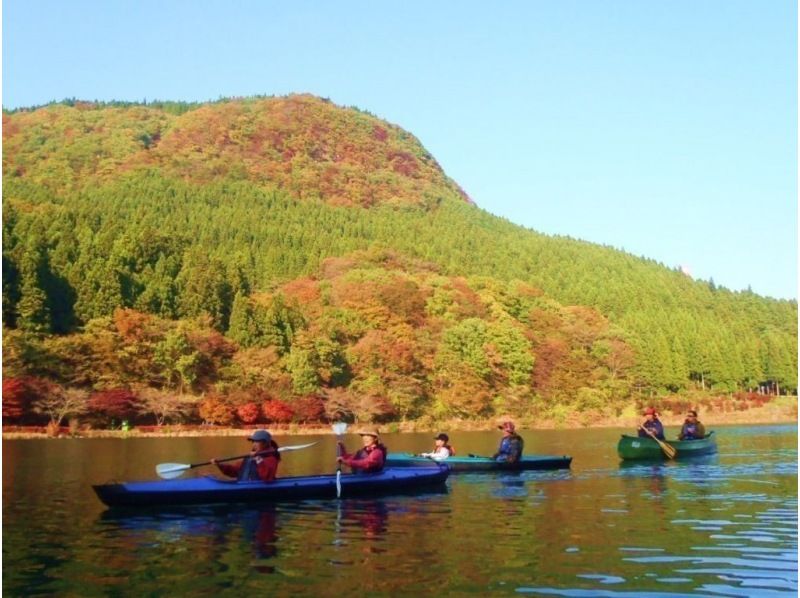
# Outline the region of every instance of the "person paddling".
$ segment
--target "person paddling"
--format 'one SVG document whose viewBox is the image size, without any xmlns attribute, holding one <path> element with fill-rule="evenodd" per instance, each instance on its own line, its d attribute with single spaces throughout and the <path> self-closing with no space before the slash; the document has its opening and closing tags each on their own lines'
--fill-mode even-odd
<svg viewBox="0 0 800 598">
<path fill-rule="evenodd" d="M 643 412 L 647 419 L 639 426 L 638 433 L 638 437 L 650 437 L 651 434 L 660 440 L 665 440 L 663 426 L 656 411 L 653 407 L 649 407 Z"/>
<path fill-rule="evenodd" d="M 697 419 L 697 412 L 694 410 L 689 410 L 679 435 L 679 440 L 698 440 L 704 438 L 706 434 L 704 425 Z"/>
<path fill-rule="evenodd" d="M 343 443 L 339 443 L 341 450 L 341 456 L 337 457 L 337 461 L 351 467 L 354 473 L 373 473 L 382 471 L 384 466 L 387 453 L 387 448 L 380 442 L 378 429 L 368 428 L 357 432 L 361 437 L 364 446 L 355 453 L 351 454 L 347 453 Z"/>
<path fill-rule="evenodd" d="M 524 446 L 524 441 L 515 431 L 515 427 L 514 423 L 510 421 L 506 421 L 497 427 L 503 431 L 503 435 L 499 447 L 498 452 L 494 454 L 492 458 L 497 462 L 516 463 L 521 459 Z"/>
<path fill-rule="evenodd" d="M 253 442 L 250 455 L 235 464 L 217 463 L 217 459 L 211 459 L 210 463 L 216 465 L 223 474 L 236 478 L 240 481 L 259 481 L 269 482 L 275 480 L 280 459 L 279 446 L 272 438 L 270 433 L 265 430 L 258 430 L 246 439 Z"/>
<path fill-rule="evenodd" d="M 449 443 L 449 435 L 440 432 L 435 438 L 435 445 L 432 452 L 420 453 L 419 456 L 434 459 L 432 460 L 440 461 L 444 460 L 455 454 L 453 447 Z"/>
</svg>

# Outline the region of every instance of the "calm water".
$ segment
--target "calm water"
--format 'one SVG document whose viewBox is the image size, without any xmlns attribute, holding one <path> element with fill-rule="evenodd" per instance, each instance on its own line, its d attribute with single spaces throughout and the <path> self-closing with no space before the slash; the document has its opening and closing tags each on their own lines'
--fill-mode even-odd
<svg viewBox="0 0 800 598">
<path fill-rule="evenodd" d="M 638 596 L 795 596 L 797 592 L 797 426 L 716 427 L 721 454 L 698 462 L 621 466 L 614 449 L 620 430 L 524 432 L 527 453 L 573 455 L 571 471 L 452 475 L 446 492 L 412 496 L 223 508 L 199 507 L 121 515 L 105 509 L 89 486 L 113 480 L 152 479 L 158 462 L 195 462 L 247 452 L 249 443 L 235 438 L 49 440 L 3 440 L 3 590 L 5 595 L 247 595 L 248 590 L 282 596 L 425 595 Z M 334 437 L 322 435 L 314 448 L 284 454 L 281 475 L 333 472 Z M 500 435 L 490 433 L 453 433 L 454 446 L 461 453 L 492 453 Z M 417 451 L 432 445 L 431 434 L 386 435 L 390 451 Z M 277 436 L 281 445 L 309 442 L 309 436 Z M 348 437 L 348 446 L 358 446 L 358 438 Z"/>
</svg>

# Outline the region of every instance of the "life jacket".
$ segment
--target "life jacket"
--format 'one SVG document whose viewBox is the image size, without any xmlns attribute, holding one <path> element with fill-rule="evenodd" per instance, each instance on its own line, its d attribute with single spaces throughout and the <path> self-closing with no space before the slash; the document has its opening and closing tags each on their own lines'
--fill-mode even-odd
<svg viewBox="0 0 800 598">
<path fill-rule="evenodd" d="M 514 433 L 507 438 L 503 438 L 500 444 L 498 455 L 506 455 L 510 456 L 512 453 L 512 444 L 518 444 L 519 449 L 513 461 L 515 464 L 522 456 L 524 445 L 524 441 L 521 436 Z"/>
<path fill-rule="evenodd" d="M 687 422 L 683 424 L 682 435 L 684 439 L 698 439 L 698 427 L 696 423 L 689 423 Z"/>
<path fill-rule="evenodd" d="M 238 480 L 241 481 L 252 481 L 259 480 L 258 468 L 258 464 L 255 459 L 248 456 L 245 459 L 239 471 Z M 263 454 L 262 458 L 267 458 L 272 457 L 279 461 L 280 461 L 280 454 L 278 451 L 279 446 L 274 440 L 270 440 L 270 447 L 275 452 Z"/>
<path fill-rule="evenodd" d="M 258 480 L 257 464 L 254 459 L 246 456 L 239 471 L 238 480 L 241 481 L 249 481 Z"/>
<path fill-rule="evenodd" d="M 388 454 L 388 450 L 386 446 L 381 443 L 377 443 L 373 445 L 372 451 L 377 450 L 381 452 L 383 456 L 383 465 L 385 465 Z M 365 459 L 371 451 L 367 451 L 367 447 L 365 447 L 358 450 L 353 456 L 356 459 Z"/>
<path fill-rule="evenodd" d="M 648 420 L 644 422 L 643 427 L 644 427 L 651 430 L 652 431 L 657 431 L 659 426 L 657 425 L 661 423 L 658 418 L 654 418 L 652 421 Z"/>
</svg>

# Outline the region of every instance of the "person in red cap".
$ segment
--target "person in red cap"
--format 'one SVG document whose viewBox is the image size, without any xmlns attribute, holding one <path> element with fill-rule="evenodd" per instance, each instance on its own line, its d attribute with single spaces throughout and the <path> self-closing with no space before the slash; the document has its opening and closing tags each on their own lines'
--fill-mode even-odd
<svg viewBox="0 0 800 598">
<path fill-rule="evenodd" d="M 252 481 L 259 480 L 267 482 L 275 481 L 280 457 L 278 444 L 273 440 L 270 433 L 265 430 L 258 430 L 246 439 L 253 443 L 249 456 L 234 464 L 217 463 L 216 459 L 211 459 L 211 463 L 217 465 L 221 472 L 240 481 Z"/>
<path fill-rule="evenodd" d="M 494 454 L 492 458 L 499 462 L 516 463 L 521 459 L 524 446 L 524 441 L 515 431 L 515 427 L 514 423 L 510 421 L 506 421 L 497 427 L 503 431 L 503 437 L 501 440 L 498 452 Z"/>
<path fill-rule="evenodd" d="M 643 412 L 647 419 L 639 426 L 638 435 L 640 437 L 650 437 L 651 434 L 660 440 L 665 440 L 663 426 L 661 422 L 658 418 L 658 414 L 654 408 L 649 407 Z"/>
</svg>

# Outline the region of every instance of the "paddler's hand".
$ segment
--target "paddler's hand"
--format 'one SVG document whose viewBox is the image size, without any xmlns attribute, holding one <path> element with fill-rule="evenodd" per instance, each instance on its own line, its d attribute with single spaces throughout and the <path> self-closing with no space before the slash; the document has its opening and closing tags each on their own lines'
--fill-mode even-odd
<svg viewBox="0 0 800 598">
<path fill-rule="evenodd" d="M 342 457 L 340 456 L 336 458 L 337 463 L 342 463 L 344 462 Z"/>
<path fill-rule="evenodd" d="M 215 458 L 211 458 L 213 459 L 210 459 L 210 464 L 215 465 L 217 465 L 217 460 Z"/>
</svg>

